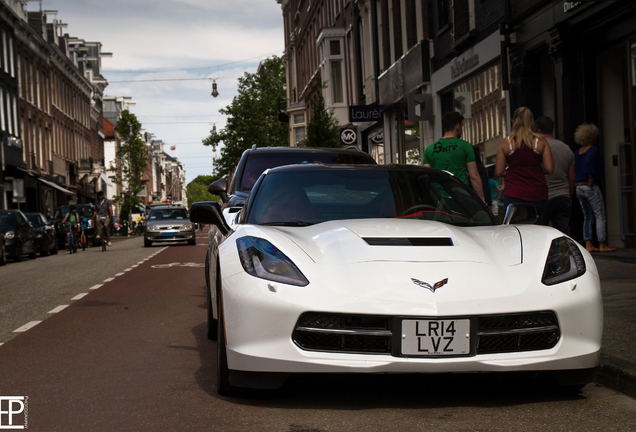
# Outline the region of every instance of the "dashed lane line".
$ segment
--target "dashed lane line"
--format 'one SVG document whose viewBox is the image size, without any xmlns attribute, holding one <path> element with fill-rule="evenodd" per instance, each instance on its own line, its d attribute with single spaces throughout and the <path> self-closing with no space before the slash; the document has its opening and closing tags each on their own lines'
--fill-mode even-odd
<svg viewBox="0 0 636 432">
<path fill-rule="evenodd" d="M 125 274 L 124 272 L 120 272 L 120 273 L 115 274 L 116 277 L 121 276 Z"/>
<path fill-rule="evenodd" d="M 43 321 L 32 321 L 14 330 L 13 332 L 24 332 L 32 328 L 38 324 L 42 322 Z"/>
<path fill-rule="evenodd" d="M 108 278 L 103 281 L 105 283 L 113 281 L 115 278 Z"/>
<path fill-rule="evenodd" d="M 59 312 L 63 310 L 69 306 L 70 305 L 60 305 L 53 309 L 48 312 L 50 314 L 58 313 Z"/>
<path fill-rule="evenodd" d="M 71 300 L 79 300 L 86 296 L 87 295 L 89 294 L 87 293 L 81 293 L 77 295 L 72 298 Z"/>
<path fill-rule="evenodd" d="M 132 268 L 125 269 L 124 272 L 128 272 L 132 270 L 134 268 L 130 267 Z"/>
<path fill-rule="evenodd" d="M 90 290 L 95 290 L 103 286 L 103 284 L 99 284 L 95 285 L 92 287 L 88 289 Z"/>
</svg>

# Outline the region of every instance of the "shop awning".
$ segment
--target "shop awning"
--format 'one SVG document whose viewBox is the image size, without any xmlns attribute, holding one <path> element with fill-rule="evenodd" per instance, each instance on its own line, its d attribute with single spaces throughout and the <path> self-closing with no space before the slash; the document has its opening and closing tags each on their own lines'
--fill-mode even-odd
<svg viewBox="0 0 636 432">
<path fill-rule="evenodd" d="M 41 178 L 38 178 L 38 180 L 45 184 L 58 190 L 66 194 L 72 195 L 76 194 L 75 193 L 58 185 L 54 183 Z"/>
</svg>

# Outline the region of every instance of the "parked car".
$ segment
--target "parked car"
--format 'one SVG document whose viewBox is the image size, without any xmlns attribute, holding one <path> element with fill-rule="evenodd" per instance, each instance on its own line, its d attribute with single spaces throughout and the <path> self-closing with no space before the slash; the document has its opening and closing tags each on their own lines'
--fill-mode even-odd
<svg viewBox="0 0 636 432">
<path fill-rule="evenodd" d="M 220 233 L 219 244 L 212 251 L 207 297 L 209 337 L 218 339 L 218 392 L 231 395 L 240 387 L 276 388 L 292 373 L 390 373 L 549 372 L 560 384 L 576 390 L 590 380 L 599 362 L 603 325 L 603 310 L 598 272 L 591 254 L 573 240 L 552 227 L 516 224 L 515 216 L 506 215 L 506 225 L 500 223 L 471 189 L 447 172 L 417 166 L 401 165 L 371 166 L 294 165 L 272 169 L 261 175 L 233 227 L 228 225 L 217 202 L 192 204 L 191 221 L 216 225 Z M 508 212 L 524 219 L 523 205 L 511 205 Z"/>
<path fill-rule="evenodd" d="M 5 243 L 5 239 L 4 234 L 0 234 L 0 266 L 2 266 L 6 265 L 7 261 L 7 257 Z"/>
<path fill-rule="evenodd" d="M 24 255 L 28 254 L 31 259 L 35 259 L 37 251 L 35 241 L 35 237 L 32 226 L 24 214 L 19 210 L 6 210 L 0 212 L 0 232 L 4 235 L 6 252 L 8 256 L 18 262 L 22 260 Z"/>
<path fill-rule="evenodd" d="M 149 214 L 144 233 L 144 246 L 149 247 L 155 242 L 166 242 L 170 243 L 182 241 L 186 241 L 191 245 L 196 245 L 196 234 L 194 226 L 189 219 L 187 210 L 184 206 L 165 205 L 163 206 L 155 206 Z"/>
<path fill-rule="evenodd" d="M 66 246 L 66 238 L 67 228 L 62 223 L 63 219 L 70 211 L 70 206 L 64 206 L 56 209 L 53 219 L 57 237 L 58 249 L 64 250 Z M 80 216 L 80 218 L 85 217 L 90 219 L 95 210 L 94 204 L 76 204 L 77 212 Z M 96 238 L 96 228 L 92 226 L 84 230 L 89 245 L 97 246 L 99 244 Z"/>
<path fill-rule="evenodd" d="M 58 247 L 55 228 L 52 221 L 47 221 L 45 216 L 40 213 L 27 213 L 26 216 L 32 226 L 35 237 L 36 247 L 41 256 L 47 256 L 52 253 L 57 255 L 58 251 Z"/>
<path fill-rule="evenodd" d="M 285 165 L 321 163 L 334 164 L 376 164 L 375 160 L 370 156 L 356 148 L 343 149 L 325 148 L 305 148 L 273 147 L 259 148 L 255 147 L 244 152 L 229 183 L 226 179 L 218 180 L 209 186 L 209 192 L 220 197 L 222 213 L 230 226 L 247 199 L 256 181 L 265 170 Z M 206 284 L 209 288 L 208 272 L 212 253 L 209 247 L 205 264 Z M 213 239 L 219 236 L 219 231 L 212 225 L 207 236 Z"/>
</svg>

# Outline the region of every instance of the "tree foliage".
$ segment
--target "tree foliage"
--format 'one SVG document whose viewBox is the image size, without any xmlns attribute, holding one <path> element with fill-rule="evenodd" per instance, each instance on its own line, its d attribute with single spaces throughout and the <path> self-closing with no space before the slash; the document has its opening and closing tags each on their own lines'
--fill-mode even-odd
<svg viewBox="0 0 636 432">
<path fill-rule="evenodd" d="M 327 110 L 320 86 L 316 85 L 313 90 L 314 97 L 311 98 L 311 103 L 312 111 L 310 120 L 307 126 L 307 131 L 305 145 L 308 147 L 320 147 L 339 148 L 343 147 L 340 137 L 340 127 L 337 119 L 334 115 L 332 110 Z M 318 75 L 317 82 L 320 82 L 320 75 Z"/>
<path fill-rule="evenodd" d="M 219 179 L 219 176 L 205 175 L 200 175 L 187 184 L 187 197 L 189 205 L 196 202 L 207 201 L 218 201 L 219 197 L 208 192 L 208 188 L 210 184 Z"/>
<path fill-rule="evenodd" d="M 115 173 L 109 177 L 114 183 L 121 186 L 125 192 L 123 197 L 115 197 L 114 201 L 121 204 L 120 217 L 124 220 L 128 219 L 131 209 L 136 207 L 141 203 L 137 195 L 143 188 L 142 177 L 146 169 L 148 156 L 144 143 L 140 137 L 141 124 L 137 119 L 135 115 L 128 110 L 125 110 L 121 112 L 115 128 L 122 142 L 116 154 L 117 165 L 112 163 L 110 169 Z"/>
<path fill-rule="evenodd" d="M 254 145 L 258 147 L 281 146 L 288 146 L 288 135 L 287 124 L 280 122 L 278 118 L 280 103 L 286 100 L 285 84 L 286 80 L 284 64 L 281 58 L 275 56 L 263 62 L 260 73 L 246 73 L 238 81 L 238 94 L 233 100 L 231 104 L 219 111 L 228 117 L 225 128 L 216 134 L 212 133 L 203 140 L 203 144 L 211 146 L 215 149 L 220 145 L 220 156 L 214 162 L 215 172 L 222 177 L 227 176 L 238 163 L 243 152 Z"/>
</svg>

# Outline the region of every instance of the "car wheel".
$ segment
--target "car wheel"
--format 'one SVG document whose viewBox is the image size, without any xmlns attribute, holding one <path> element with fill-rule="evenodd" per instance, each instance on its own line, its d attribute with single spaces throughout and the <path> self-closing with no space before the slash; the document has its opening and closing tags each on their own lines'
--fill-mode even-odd
<svg viewBox="0 0 636 432">
<path fill-rule="evenodd" d="M 219 290 L 218 301 L 218 316 L 219 316 L 217 328 L 217 388 L 219 395 L 228 396 L 236 395 L 239 389 L 231 384 L 229 379 L 230 375 L 230 371 L 228 367 L 227 360 L 223 310 L 222 304 L 222 297 L 221 290 Z"/>
<path fill-rule="evenodd" d="M 152 243 L 151 241 L 144 239 L 144 247 L 151 247 Z"/>
<path fill-rule="evenodd" d="M 22 261 L 23 257 L 23 249 L 21 244 L 16 244 L 15 251 L 14 261 L 17 262 L 18 262 Z"/>
<path fill-rule="evenodd" d="M 4 247 L 3 246 L 2 251 L 0 254 L 0 266 L 2 266 L 6 265 L 7 261 L 6 252 L 6 248 Z"/>
<path fill-rule="evenodd" d="M 43 257 L 49 256 L 50 254 L 50 244 L 48 241 L 44 246 L 40 254 Z"/>
<path fill-rule="evenodd" d="M 51 249 L 51 254 L 58 254 L 59 249 L 57 241 L 55 239 L 54 244 L 54 246 L 52 250 Z"/>
<path fill-rule="evenodd" d="M 188 240 L 188 245 L 196 245 L 196 234 L 194 234 L 193 238 L 190 240 Z"/>
<path fill-rule="evenodd" d="M 205 275 L 206 287 L 209 293 L 210 287 L 209 268 L 209 249 L 206 254 L 205 263 Z"/>
</svg>

